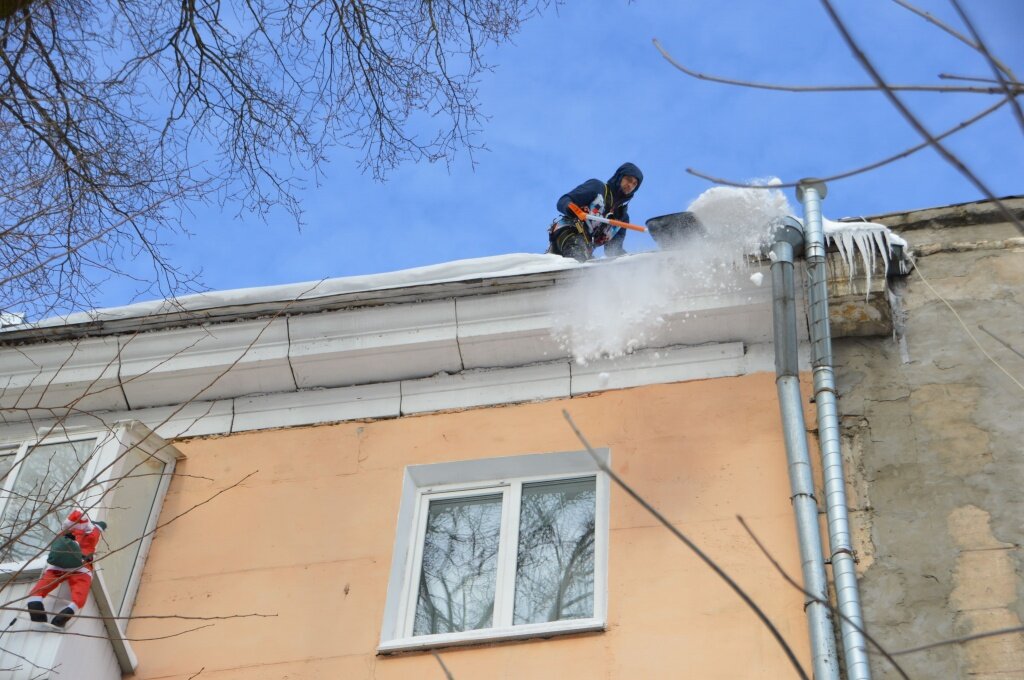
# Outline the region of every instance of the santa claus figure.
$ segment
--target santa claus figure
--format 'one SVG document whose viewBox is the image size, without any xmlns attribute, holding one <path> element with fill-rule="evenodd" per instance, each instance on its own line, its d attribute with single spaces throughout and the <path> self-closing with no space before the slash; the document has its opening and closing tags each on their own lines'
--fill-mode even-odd
<svg viewBox="0 0 1024 680">
<path fill-rule="evenodd" d="M 66 582 L 69 586 L 72 602 L 55 615 L 50 623 L 59 628 L 64 628 L 68 621 L 85 606 L 91 586 L 94 554 L 102 533 L 106 528 L 106 523 L 102 521 L 92 522 L 84 511 L 75 509 L 63 523 L 60 536 L 53 541 L 47 560 L 47 568 L 31 591 L 27 604 L 32 621 L 44 623 L 48 620 L 43 599 L 61 584 Z"/>
</svg>

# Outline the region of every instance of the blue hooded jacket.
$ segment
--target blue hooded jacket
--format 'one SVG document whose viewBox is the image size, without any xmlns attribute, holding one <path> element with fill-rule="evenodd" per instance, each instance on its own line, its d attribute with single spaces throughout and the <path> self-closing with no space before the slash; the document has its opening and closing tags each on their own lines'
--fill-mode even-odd
<svg viewBox="0 0 1024 680">
<path fill-rule="evenodd" d="M 562 226 L 570 226 L 576 218 L 569 207 L 570 202 L 586 210 L 596 201 L 604 204 L 600 211 L 601 216 L 623 221 L 629 222 L 628 203 L 638 190 L 643 180 L 643 173 L 634 163 L 626 162 L 619 166 L 607 183 L 594 179 L 590 179 L 559 198 L 556 205 L 557 209 L 564 217 L 559 219 L 556 229 Z M 622 246 L 627 230 L 609 225 L 603 225 L 591 230 L 591 237 L 595 246 L 604 245 L 606 254 L 619 255 L 625 253 Z M 623 194 L 620 187 L 621 181 L 624 176 L 634 176 L 638 182 L 637 188 L 629 195 Z"/>
</svg>

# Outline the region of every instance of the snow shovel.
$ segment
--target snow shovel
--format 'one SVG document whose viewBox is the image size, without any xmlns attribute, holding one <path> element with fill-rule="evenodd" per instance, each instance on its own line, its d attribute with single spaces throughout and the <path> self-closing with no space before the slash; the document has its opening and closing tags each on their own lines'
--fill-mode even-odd
<svg viewBox="0 0 1024 680">
<path fill-rule="evenodd" d="M 593 224 L 595 223 L 606 224 L 642 232 L 648 231 L 645 227 L 629 223 L 622 221 L 590 214 L 575 204 L 570 201 L 569 207 L 579 220 Z"/>
<path fill-rule="evenodd" d="M 684 211 L 650 218 L 646 222 L 647 229 L 656 243 L 661 249 L 668 250 L 681 248 L 691 239 L 705 233 L 703 226 L 694 213 Z"/>
</svg>

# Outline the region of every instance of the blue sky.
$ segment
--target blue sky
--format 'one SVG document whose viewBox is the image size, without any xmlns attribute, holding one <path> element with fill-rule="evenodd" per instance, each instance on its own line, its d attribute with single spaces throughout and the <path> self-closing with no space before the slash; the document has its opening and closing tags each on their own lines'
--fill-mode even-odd
<svg viewBox="0 0 1024 680">
<path fill-rule="evenodd" d="M 192 205 L 182 219 L 194 236 L 169 243 L 167 252 L 181 268 L 202 271 L 201 284 L 212 289 L 251 287 L 396 270 L 466 258 L 544 250 L 556 198 L 588 177 L 608 178 L 620 162 L 631 161 L 642 167 L 646 178 L 631 206 L 632 221 L 681 210 L 712 184 L 686 173 L 687 166 L 738 181 L 774 175 L 787 180 L 830 174 L 875 161 L 921 140 L 880 93 L 795 94 L 751 90 L 695 80 L 674 69 L 650 44 L 657 37 L 677 60 L 696 70 L 735 78 L 793 84 L 860 84 L 869 82 L 817 1 L 734 0 L 673 2 L 646 0 L 569 0 L 526 23 L 514 42 L 487 51 L 495 71 L 484 76 L 479 87 L 481 109 L 489 117 L 478 139 L 490 149 L 475 155 L 475 170 L 465 154 L 451 164 L 418 164 L 399 167 L 383 184 L 358 171 L 358 153 L 335 149 L 319 183 L 304 191 L 305 224 L 300 231 L 286 215 L 236 217 L 237 206 Z M 856 37 L 890 83 L 936 83 L 940 72 L 991 78 L 991 71 L 981 56 L 893 2 L 842 0 L 835 3 Z M 980 193 L 932 150 L 926 150 L 880 170 L 831 184 L 824 214 L 831 218 L 914 209 L 980 199 Z M 1007 107 L 950 140 L 949 145 L 997 195 L 1024 194 L 1024 134 Z M 994 53 L 1024 77 L 1024 2 L 1017 0 L 963 2 Z M 941 132 L 995 102 L 991 95 L 915 94 L 904 99 L 933 132 Z M 134 298 L 130 285 L 111 281 L 97 301 L 103 306 L 123 304 Z M 943 0 L 921 0 L 918 5 L 961 29 L 952 7 Z M 647 235 L 631 233 L 625 242 L 628 252 L 655 248 Z"/>
</svg>

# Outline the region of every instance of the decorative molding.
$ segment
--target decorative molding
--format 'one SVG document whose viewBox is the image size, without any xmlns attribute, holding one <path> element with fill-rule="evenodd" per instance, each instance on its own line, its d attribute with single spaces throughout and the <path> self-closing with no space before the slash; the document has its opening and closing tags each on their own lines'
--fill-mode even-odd
<svg viewBox="0 0 1024 680">
<path fill-rule="evenodd" d="M 0 347 L 0 367 L 10 387 L 0 393 L 2 439 L 21 437 L 27 423 L 33 429 L 61 417 L 68 426 L 80 427 L 129 418 L 141 420 L 167 439 L 428 412 L 548 399 L 653 383 L 731 376 L 772 368 L 756 348 L 771 341 L 771 291 L 748 280 L 750 273 L 763 267 L 731 273 L 720 292 L 701 292 L 670 299 L 657 332 L 646 335 L 646 346 L 620 359 L 574 364 L 558 334 L 555 310 L 566 295 L 573 295 L 585 267 L 495 280 L 467 280 L 430 286 L 437 299 L 323 310 L 303 304 L 303 314 L 205 324 L 199 309 L 192 325 L 105 337 Z M 422 286 L 358 293 L 362 303 L 404 300 Z M 629 266 L 647 266 L 646 255 L 627 258 Z"/>
</svg>

